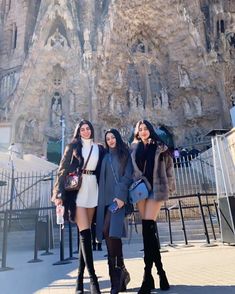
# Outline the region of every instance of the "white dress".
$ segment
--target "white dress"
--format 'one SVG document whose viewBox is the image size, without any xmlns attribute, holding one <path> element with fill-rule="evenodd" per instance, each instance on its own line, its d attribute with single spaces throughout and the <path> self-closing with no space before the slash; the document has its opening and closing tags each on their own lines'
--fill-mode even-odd
<svg viewBox="0 0 235 294">
<path fill-rule="evenodd" d="M 96 175 L 92 175 L 84 174 L 82 176 L 82 184 L 80 189 L 77 195 L 76 204 L 76 206 L 89 208 L 96 207 L 98 202 L 98 187 Z M 82 145 L 83 143 L 82 151 L 82 155 L 84 159 L 84 165 L 89 155 L 89 154 L 91 146 L 93 145 L 93 149 L 90 158 L 86 167 L 86 170 L 93 171 L 96 169 L 99 157 L 99 149 L 97 144 L 93 143 L 93 139 L 82 139 Z"/>
</svg>

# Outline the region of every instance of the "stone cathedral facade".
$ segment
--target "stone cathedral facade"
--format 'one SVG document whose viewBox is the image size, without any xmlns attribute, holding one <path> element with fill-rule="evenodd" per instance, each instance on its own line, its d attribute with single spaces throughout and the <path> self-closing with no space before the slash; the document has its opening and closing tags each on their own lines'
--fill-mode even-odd
<svg viewBox="0 0 235 294">
<path fill-rule="evenodd" d="M 110 127 L 117 127 L 126 139 L 130 138 L 135 122 L 142 118 L 147 118 L 156 125 L 163 125 L 170 131 L 176 145 L 189 145 L 203 141 L 206 133 L 215 128 L 231 128 L 230 110 L 235 94 L 235 0 L 134 0 L 130 1 L 112 0 L 0 0 L 0 125 L 9 125 L 11 141 L 20 144 L 25 152 L 31 152 L 37 154 L 46 154 L 49 142 L 61 140 L 61 117 L 65 123 L 65 140 L 69 140 L 76 124 L 82 118 L 88 118 L 94 123 L 98 139 L 102 139 L 103 131 Z"/>
</svg>

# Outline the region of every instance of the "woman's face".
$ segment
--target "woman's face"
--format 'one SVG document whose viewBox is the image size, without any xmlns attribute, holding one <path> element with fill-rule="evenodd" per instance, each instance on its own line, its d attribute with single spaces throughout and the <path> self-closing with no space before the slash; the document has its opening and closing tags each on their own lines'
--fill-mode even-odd
<svg viewBox="0 0 235 294">
<path fill-rule="evenodd" d="M 146 125 L 144 124 L 140 124 L 138 132 L 138 134 L 140 138 L 143 142 L 145 142 L 149 139 L 150 133 Z"/>
<path fill-rule="evenodd" d="M 80 134 L 81 138 L 86 139 L 90 139 L 91 137 L 91 130 L 88 124 L 83 124 L 80 128 Z"/>
<path fill-rule="evenodd" d="M 116 146 L 116 140 L 115 136 L 111 133 L 107 133 L 106 136 L 106 142 L 109 148 L 115 148 Z"/>
</svg>

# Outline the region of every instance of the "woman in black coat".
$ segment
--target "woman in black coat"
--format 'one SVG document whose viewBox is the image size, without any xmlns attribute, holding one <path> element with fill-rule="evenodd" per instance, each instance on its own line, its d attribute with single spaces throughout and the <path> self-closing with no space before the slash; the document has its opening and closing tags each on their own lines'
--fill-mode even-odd
<svg viewBox="0 0 235 294">
<path fill-rule="evenodd" d="M 84 293 L 83 284 L 83 278 L 85 266 L 86 266 L 90 277 L 90 289 L 92 294 L 100 293 L 97 277 L 95 273 L 93 261 L 93 256 L 91 244 L 91 224 L 98 201 L 98 182 L 101 164 L 103 158 L 104 152 L 103 146 L 94 143 L 94 129 L 91 123 L 86 120 L 82 120 L 78 125 L 75 130 L 72 142 L 66 146 L 64 154 L 59 167 L 53 191 L 52 201 L 54 201 L 56 205 L 64 204 L 66 212 L 68 211 L 70 218 L 75 221 L 78 227 L 80 234 L 80 236 L 78 275 L 76 287 L 76 294 Z M 69 192 L 64 190 L 65 179 L 69 172 L 73 172 L 77 170 L 78 168 L 82 173 L 82 183 L 78 193 L 77 191 Z M 85 163 L 87 163 L 85 170 L 84 167 Z"/>
<path fill-rule="evenodd" d="M 121 237 L 125 235 L 125 228 L 124 224 L 125 216 L 125 204 L 127 200 L 128 192 L 128 188 L 132 181 L 132 172 L 133 170 L 129 151 L 126 145 L 123 141 L 119 132 L 115 129 L 109 129 L 105 135 L 105 142 L 108 152 L 104 157 L 101 168 L 99 190 L 99 196 L 97 209 L 96 234 L 97 239 L 101 242 L 104 236 L 105 239 L 108 253 L 109 272 L 111 283 L 111 293 L 114 294 L 125 291 L 126 287 L 130 280 L 130 276 L 125 267 L 123 257 Z M 117 210 L 113 212 L 110 211 L 110 205 L 114 205 L 116 205 Z"/>
</svg>

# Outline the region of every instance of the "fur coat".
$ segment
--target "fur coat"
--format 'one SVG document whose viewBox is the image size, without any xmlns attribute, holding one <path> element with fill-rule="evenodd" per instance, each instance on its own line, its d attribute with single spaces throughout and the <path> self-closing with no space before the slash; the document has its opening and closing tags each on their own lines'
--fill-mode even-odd
<svg viewBox="0 0 235 294">
<path fill-rule="evenodd" d="M 152 187 L 153 198 L 158 201 L 164 201 L 168 199 L 169 195 L 175 191 L 175 185 L 174 166 L 172 157 L 167 153 L 161 154 L 169 148 L 166 145 L 158 146 L 156 150 L 154 159 L 153 180 L 153 188 L 149 183 L 146 178 L 142 176 L 142 172 L 139 169 L 136 163 L 135 159 L 138 143 L 132 145 L 132 152 L 131 157 L 134 170 L 134 181 L 139 180 L 137 179 L 143 178 L 148 188 Z"/>
</svg>

